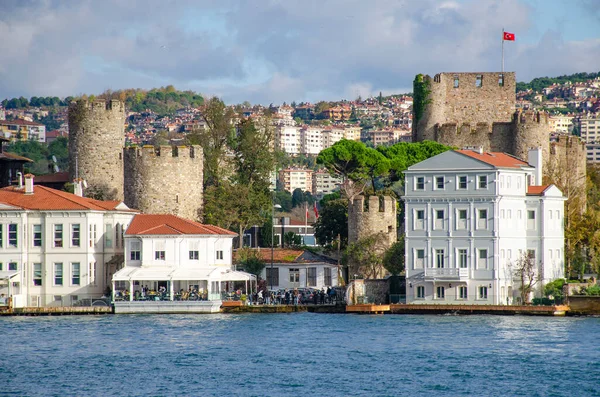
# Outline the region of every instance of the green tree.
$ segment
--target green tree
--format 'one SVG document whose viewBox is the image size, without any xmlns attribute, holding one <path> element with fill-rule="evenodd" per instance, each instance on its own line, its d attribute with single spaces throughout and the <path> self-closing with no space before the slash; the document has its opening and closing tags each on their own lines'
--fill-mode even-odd
<svg viewBox="0 0 600 397">
<path fill-rule="evenodd" d="M 61 171 L 67 171 L 69 167 L 68 139 L 65 137 L 58 137 L 49 144 L 48 147 L 49 156 L 55 156 L 57 161 L 57 165 Z"/>
<path fill-rule="evenodd" d="M 304 195 L 302 189 L 298 188 L 297 188 L 293 191 L 292 196 L 292 206 L 293 208 L 301 206 L 304 202 Z"/>
<path fill-rule="evenodd" d="M 274 194 L 274 198 L 273 200 L 274 204 L 279 204 L 282 208 L 280 209 L 284 212 L 289 212 L 292 210 L 293 206 L 293 201 L 292 196 L 289 191 L 284 190 L 280 190 L 282 191 L 276 191 Z"/>
<path fill-rule="evenodd" d="M 394 275 L 398 275 L 405 271 L 405 251 L 404 236 L 398 241 L 396 242 L 385 252 L 383 260 L 383 265 L 387 271 Z"/>
<path fill-rule="evenodd" d="M 348 245 L 345 251 L 341 261 L 343 265 L 348 267 L 349 274 L 355 274 L 367 279 L 374 279 L 384 277 L 383 257 L 382 252 L 385 250 L 386 238 L 382 233 L 378 233 L 363 237 L 356 242 Z"/>
<path fill-rule="evenodd" d="M 341 244 L 341 249 L 346 248 L 348 237 L 348 201 L 339 197 L 341 196 L 330 195 L 331 199 L 326 196 L 321 202 L 321 207 L 319 212 L 319 216 L 314 226 L 315 230 L 315 237 L 319 245 L 326 246 L 331 246 L 340 236 Z"/>
<path fill-rule="evenodd" d="M 242 269 L 247 272 L 256 275 L 258 279 L 262 271 L 265 267 L 265 263 L 259 256 L 258 252 L 254 250 L 247 248 L 243 248 L 238 250 L 238 262 Z"/>
</svg>

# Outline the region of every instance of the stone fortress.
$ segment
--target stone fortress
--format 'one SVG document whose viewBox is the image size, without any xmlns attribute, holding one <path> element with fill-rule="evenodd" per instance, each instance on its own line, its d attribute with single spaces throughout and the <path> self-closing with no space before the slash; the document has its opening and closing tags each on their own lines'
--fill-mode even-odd
<svg viewBox="0 0 600 397">
<path fill-rule="evenodd" d="M 107 199 L 122 200 L 131 208 L 138 209 L 145 213 L 165 213 L 172 214 L 192 220 L 201 220 L 203 192 L 203 154 L 201 146 L 159 147 L 149 146 L 124 148 L 125 107 L 123 103 L 117 100 L 96 100 L 91 103 L 87 101 L 77 101 L 70 104 L 68 113 L 69 127 L 69 140 L 70 174 L 71 179 L 80 178 L 86 181 L 89 190 L 101 194 Z"/>
<path fill-rule="evenodd" d="M 564 180 L 570 175 L 577 185 L 584 186 L 586 177 L 586 155 L 585 144 L 577 136 L 559 136 L 556 141 L 550 143 L 550 128 L 548 114 L 544 112 L 516 110 L 516 77 L 514 72 L 489 73 L 438 73 L 434 77 L 418 75 L 414 85 L 415 101 L 413 108 L 413 142 L 432 140 L 446 145 L 460 148 L 469 147 L 482 147 L 484 151 L 504 152 L 522 159 L 527 159 L 528 149 L 534 147 L 542 147 L 544 163 L 543 170 L 545 177 L 549 177 L 562 185 L 570 185 Z M 565 165 L 562 175 L 558 175 L 559 165 Z M 572 190 L 564 195 L 573 194 L 576 190 Z"/>
<path fill-rule="evenodd" d="M 385 249 L 389 248 L 393 243 L 397 241 L 397 210 L 396 201 L 393 197 L 387 196 L 381 198 L 377 196 L 369 196 L 365 206 L 365 197 L 361 195 L 353 199 L 348 208 L 348 243 L 354 243 L 361 239 L 381 232 L 385 237 Z"/>
</svg>

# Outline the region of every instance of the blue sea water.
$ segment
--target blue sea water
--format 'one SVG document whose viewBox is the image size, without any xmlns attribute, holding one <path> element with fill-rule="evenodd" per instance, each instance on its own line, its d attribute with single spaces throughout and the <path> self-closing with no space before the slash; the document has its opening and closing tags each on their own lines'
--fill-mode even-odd
<svg viewBox="0 0 600 397">
<path fill-rule="evenodd" d="M 8 317 L 0 318 L 0 396 L 405 396 L 600 396 L 600 353 L 599 344 L 600 318 L 563 318 L 504 316 L 469 316 L 359 315 L 295 313 L 291 314 L 199 315 L 149 315 Z"/>
</svg>

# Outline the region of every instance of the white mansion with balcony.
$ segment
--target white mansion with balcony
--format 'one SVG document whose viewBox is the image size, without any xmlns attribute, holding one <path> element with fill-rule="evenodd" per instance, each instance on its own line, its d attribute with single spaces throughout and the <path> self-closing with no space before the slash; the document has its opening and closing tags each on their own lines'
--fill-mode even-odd
<svg viewBox="0 0 600 397">
<path fill-rule="evenodd" d="M 405 211 L 407 303 L 448 304 L 511 304 L 519 295 L 519 277 L 514 272 L 515 262 L 525 254 L 534 259 L 537 267 L 536 272 L 540 281 L 535 285 L 538 292 L 544 284 L 564 276 L 564 235 L 563 216 L 565 198 L 555 185 L 540 186 L 542 171 L 541 148 L 529 151 L 529 164 L 505 153 L 484 153 L 478 149 L 448 151 L 409 167 L 406 172 Z"/>
</svg>

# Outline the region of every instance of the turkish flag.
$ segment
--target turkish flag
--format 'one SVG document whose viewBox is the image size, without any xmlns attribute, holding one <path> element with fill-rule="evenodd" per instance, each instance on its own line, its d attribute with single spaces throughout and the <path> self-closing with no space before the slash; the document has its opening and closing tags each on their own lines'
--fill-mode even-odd
<svg viewBox="0 0 600 397">
<path fill-rule="evenodd" d="M 503 35 L 503 40 L 508 41 L 515 41 L 515 35 L 514 33 L 504 32 Z"/>
</svg>

